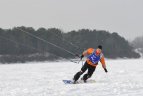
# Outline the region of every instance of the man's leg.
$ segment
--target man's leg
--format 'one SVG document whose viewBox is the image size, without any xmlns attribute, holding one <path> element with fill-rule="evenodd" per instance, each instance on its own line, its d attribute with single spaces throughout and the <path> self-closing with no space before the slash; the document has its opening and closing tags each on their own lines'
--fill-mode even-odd
<svg viewBox="0 0 143 96">
<path fill-rule="evenodd" d="M 88 73 L 83 76 L 84 83 L 85 82 L 86 82 L 87 79 L 90 78 L 95 70 L 96 67 L 90 66 L 89 64 L 88 69 Z"/>
<path fill-rule="evenodd" d="M 77 72 L 74 76 L 73 80 L 74 80 L 75 83 L 80 77 L 87 69 L 87 64 L 86 61 L 81 69 L 81 71 Z"/>
</svg>

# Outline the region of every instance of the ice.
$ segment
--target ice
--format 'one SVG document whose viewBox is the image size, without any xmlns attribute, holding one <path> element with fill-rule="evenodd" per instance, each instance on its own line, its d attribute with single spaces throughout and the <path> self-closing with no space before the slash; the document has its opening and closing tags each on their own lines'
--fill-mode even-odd
<svg viewBox="0 0 143 96">
<path fill-rule="evenodd" d="M 80 64 L 76 64 L 71 62 L 64 61 L 56 62 L 34 62 L 22 64 L 21 63 L 17 64 L 0 64 L 0 96 L 142 96 L 143 94 L 143 59 L 126 59 L 124 60 L 121 59 L 117 60 L 106 60 L 108 72 L 109 73 L 105 73 L 100 63 L 98 66 L 95 72 L 91 78 L 89 78 L 96 81 L 96 83 L 80 84 L 71 84 L 67 85 L 62 82 L 63 79 L 72 79 L 74 74 L 78 71 L 79 71 L 82 65 L 80 62 Z"/>
</svg>

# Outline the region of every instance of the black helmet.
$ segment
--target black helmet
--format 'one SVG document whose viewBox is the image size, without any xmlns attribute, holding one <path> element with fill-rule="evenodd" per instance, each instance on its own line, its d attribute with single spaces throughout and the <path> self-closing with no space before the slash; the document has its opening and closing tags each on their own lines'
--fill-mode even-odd
<svg viewBox="0 0 143 96">
<path fill-rule="evenodd" d="M 102 46 L 100 45 L 98 45 L 98 48 L 102 50 Z"/>
</svg>

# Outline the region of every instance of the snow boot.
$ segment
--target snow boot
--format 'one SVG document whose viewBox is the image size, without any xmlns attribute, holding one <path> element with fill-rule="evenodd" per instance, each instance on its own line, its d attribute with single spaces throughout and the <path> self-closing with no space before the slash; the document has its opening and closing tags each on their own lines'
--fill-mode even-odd
<svg viewBox="0 0 143 96">
<path fill-rule="evenodd" d="M 74 76 L 73 81 L 75 84 L 76 82 L 80 77 L 80 75 L 83 73 L 81 72 L 77 72 Z"/>
<path fill-rule="evenodd" d="M 88 74 L 85 74 L 82 79 L 84 82 L 85 83 L 86 83 L 88 78 Z"/>
</svg>

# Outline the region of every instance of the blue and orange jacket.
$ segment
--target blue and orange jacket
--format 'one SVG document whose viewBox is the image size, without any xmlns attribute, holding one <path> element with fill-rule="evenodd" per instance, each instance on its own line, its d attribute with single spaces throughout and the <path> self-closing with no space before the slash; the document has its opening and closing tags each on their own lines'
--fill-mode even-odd
<svg viewBox="0 0 143 96">
<path fill-rule="evenodd" d="M 98 49 L 90 48 L 88 48 L 87 50 L 82 53 L 82 55 L 87 57 L 93 53 L 94 51 L 96 55 L 97 54 L 100 55 L 100 60 L 99 60 L 101 63 L 103 68 L 106 68 L 104 56 L 102 52 L 101 53 L 101 49 L 96 48 Z M 94 65 L 88 57 L 86 61 L 89 65 L 96 67 L 98 64 L 98 62 L 95 64 Z"/>
</svg>

